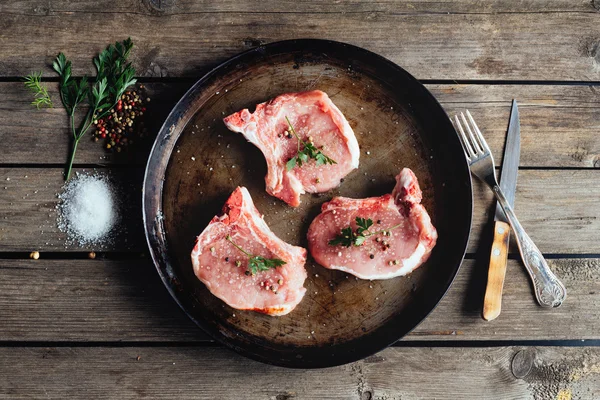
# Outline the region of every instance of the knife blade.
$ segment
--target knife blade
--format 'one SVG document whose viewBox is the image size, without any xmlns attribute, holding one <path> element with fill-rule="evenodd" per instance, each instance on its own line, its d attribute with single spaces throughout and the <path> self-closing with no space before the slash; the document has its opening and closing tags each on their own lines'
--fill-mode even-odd
<svg viewBox="0 0 600 400">
<path fill-rule="evenodd" d="M 500 179 L 500 187 L 509 203 L 513 208 L 516 189 L 517 176 L 520 157 L 520 125 L 518 107 L 516 100 L 513 100 L 504 154 Z M 507 222 L 506 217 L 499 204 L 496 205 L 495 221 L 500 221 Z"/>
<path fill-rule="evenodd" d="M 484 299 L 483 318 L 488 321 L 497 318 L 501 311 L 501 303 L 504 280 L 506 272 L 510 230 L 506 217 L 499 204 L 496 205 L 494 228 L 494 238 L 491 251 L 487 285 Z M 515 196 L 520 153 L 520 125 L 517 101 L 513 99 L 500 178 L 500 187 L 511 206 L 513 206 Z"/>
</svg>

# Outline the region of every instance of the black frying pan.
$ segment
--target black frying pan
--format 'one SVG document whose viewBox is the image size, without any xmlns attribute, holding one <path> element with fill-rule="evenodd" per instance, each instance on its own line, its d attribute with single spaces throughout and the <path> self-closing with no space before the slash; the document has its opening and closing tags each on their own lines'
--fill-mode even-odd
<svg viewBox="0 0 600 400">
<path fill-rule="evenodd" d="M 175 106 L 159 133 L 147 164 L 143 195 L 144 224 L 150 251 L 161 278 L 176 301 L 196 324 L 220 342 L 246 356 L 271 364 L 305 368 L 334 366 L 357 360 L 383 349 L 407 334 L 432 311 L 449 287 L 463 258 L 471 228 L 472 195 L 469 171 L 456 132 L 439 104 L 426 88 L 400 67 L 369 51 L 342 43 L 322 40 L 292 40 L 265 45 L 243 53 L 222 64 L 200 79 Z M 338 195 L 359 198 L 380 195 L 392 191 L 395 176 L 402 167 L 409 167 L 416 173 L 424 194 L 423 202 L 438 230 L 439 240 L 429 260 L 407 277 L 378 281 L 364 281 L 342 272 L 326 270 L 310 260 L 305 264 L 309 277 L 306 282 L 307 294 L 298 307 L 287 316 L 275 317 L 232 309 L 211 294 L 193 274 L 190 257 L 195 237 L 202 231 L 236 186 L 243 185 L 249 189 L 257 207 L 275 234 L 295 245 L 306 245 L 305 231 L 323 203 Z M 240 135 L 228 131 L 222 122 L 224 116 L 243 108 L 250 108 L 281 93 L 313 89 L 324 90 L 346 116 L 355 132 L 361 148 L 361 163 L 359 169 L 349 174 L 339 188 L 324 194 L 303 196 L 301 206 L 295 210 L 264 192 L 265 162 L 260 152 Z"/>
</svg>

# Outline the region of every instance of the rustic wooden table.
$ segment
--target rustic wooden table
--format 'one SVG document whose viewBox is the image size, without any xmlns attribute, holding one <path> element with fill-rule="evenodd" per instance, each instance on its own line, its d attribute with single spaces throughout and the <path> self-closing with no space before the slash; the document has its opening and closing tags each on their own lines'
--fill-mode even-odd
<svg viewBox="0 0 600 400">
<path fill-rule="evenodd" d="M 600 4 L 597 0 L 453 1 L 277 1 L 87 0 L 77 2 L 25 0 L 0 3 L 0 333 L 0 398 L 107 398 L 306 399 L 404 399 L 427 398 L 472 399 L 600 399 L 600 214 Z M 514 246 L 511 250 L 502 313 L 494 322 L 484 322 L 480 316 L 490 237 L 491 193 L 475 183 L 474 225 L 467 257 L 449 293 L 427 319 L 399 344 L 354 364 L 322 370 L 291 370 L 263 365 L 244 358 L 211 341 L 192 324 L 166 292 L 147 256 L 142 230 L 139 191 L 147 151 L 123 158 L 105 154 L 99 145 L 83 139 L 77 157 L 77 168 L 109 170 L 131 187 L 130 234 L 105 250 L 67 246 L 56 226 L 56 206 L 68 144 L 67 119 L 62 107 L 35 111 L 19 77 L 38 69 L 50 78 L 51 93 L 58 104 L 57 84 L 49 64 L 60 50 L 73 59 L 76 74 L 93 73 L 90 58 L 110 42 L 131 36 L 135 44 L 134 63 L 154 102 L 150 126 L 155 133 L 173 104 L 205 71 L 234 54 L 261 44 L 283 39 L 313 37 L 345 41 L 379 53 L 407 69 L 431 90 L 450 114 L 469 107 L 484 130 L 498 160 L 501 156 L 512 97 L 520 100 L 522 151 L 516 205 L 521 221 L 570 291 L 564 306 L 550 311 L 538 307 Z M 87 251 L 98 250 L 97 260 L 87 260 Z M 32 250 L 40 251 L 40 260 L 28 259 Z"/>
</svg>

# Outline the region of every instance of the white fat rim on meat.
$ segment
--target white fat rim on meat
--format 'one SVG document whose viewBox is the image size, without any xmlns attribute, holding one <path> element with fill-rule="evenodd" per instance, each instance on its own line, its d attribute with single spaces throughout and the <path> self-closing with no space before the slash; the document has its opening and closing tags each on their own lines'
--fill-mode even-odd
<svg viewBox="0 0 600 400">
<path fill-rule="evenodd" d="M 342 123 L 343 124 L 342 133 L 347 140 L 348 149 L 350 153 L 351 157 L 351 165 L 354 170 L 359 167 L 360 151 L 359 146 L 355 135 L 345 116 L 327 95 L 331 108 L 333 109 L 341 115 Z"/>
<path fill-rule="evenodd" d="M 380 280 L 393 278 L 406 275 L 411 272 L 419 266 L 423 257 L 426 254 L 427 248 L 420 242 L 411 256 L 403 260 L 403 263 L 401 268 L 387 274 L 367 275 L 363 275 L 352 269 L 344 266 L 331 265 L 329 268 L 343 271 L 351 274 L 361 279 L 372 280 Z"/>
<path fill-rule="evenodd" d="M 231 131 L 243 134 L 246 140 L 258 147 L 259 149 L 263 149 L 262 144 L 258 138 L 257 133 L 257 126 L 256 121 L 252 120 L 244 125 L 240 127 L 230 124 L 225 123 Z M 248 110 L 242 110 L 246 112 L 251 115 Z"/>
</svg>

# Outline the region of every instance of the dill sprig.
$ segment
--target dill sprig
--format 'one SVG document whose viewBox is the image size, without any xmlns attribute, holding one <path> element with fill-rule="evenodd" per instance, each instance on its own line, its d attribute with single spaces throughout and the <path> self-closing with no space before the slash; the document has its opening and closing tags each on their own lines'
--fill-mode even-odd
<svg viewBox="0 0 600 400">
<path fill-rule="evenodd" d="M 53 106 L 50 96 L 45 86 L 41 85 L 42 71 L 38 72 L 34 72 L 24 77 L 24 84 L 34 95 L 34 99 L 31 104 L 38 109 L 45 107 L 52 108 Z"/>
<path fill-rule="evenodd" d="M 365 241 L 367 237 L 378 234 L 388 232 L 402 225 L 403 224 L 398 224 L 386 229 L 379 230 L 374 232 L 370 232 L 369 229 L 373 224 L 372 218 L 367 219 L 356 216 L 355 220 L 357 227 L 354 231 L 351 226 L 342 229 L 340 234 L 336 235 L 336 237 L 328 242 L 328 244 L 333 246 L 338 245 L 346 247 L 357 246 L 361 246 Z"/>
<path fill-rule="evenodd" d="M 291 131 L 297 139 L 298 143 L 297 155 L 293 157 L 286 163 L 286 169 L 289 171 L 293 169 L 297 164 L 300 167 L 310 159 L 315 159 L 317 165 L 332 164 L 337 164 L 337 162 L 324 154 L 320 149 L 316 147 L 313 143 L 301 140 L 287 116 L 285 118 Z"/>
<path fill-rule="evenodd" d="M 71 154 L 67 164 L 65 179 L 69 180 L 77 147 L 79 141 L 91 126 L 94 121 L 108 114 L 116 104 L 128 87 L 136 83 L 135 70 L 127 58 L 133 46 L 133 42 L 129 39 L 110 45 L 97 56 L 93 61 L 96 68 L 96 76 L 94 81 L 90 86 L 88 77 L 84 76 L 78 79 L 72 76 L 72 64 L 63 53 L 59 54 L 53 64 L 53 69 L 60 75 L 60 83 L 59 83 L 61 99 L 69 117 L 73 137 Z M 75 112 L 78 106 L 87 99 L 89 108 L 86 115 L 77 129 L 75 123 Z"/>
<path fill-rule="evenodd" d="M 261 256 L 257 256 L 250 253 L 245 250 L 234 242 L 233 241 L 230 235 L 226 235 L 226 239 L 235 246 L 235 247 L 249 258 L 248 265 L 248 269 L 246 272 L 247 275 L 254 275 L 260 271 L 266 271 L 273 268 L 279 267 L 286 264 L 286 262 L 280 259 L 276 258 L 266 258 Z"/>
</svg>

